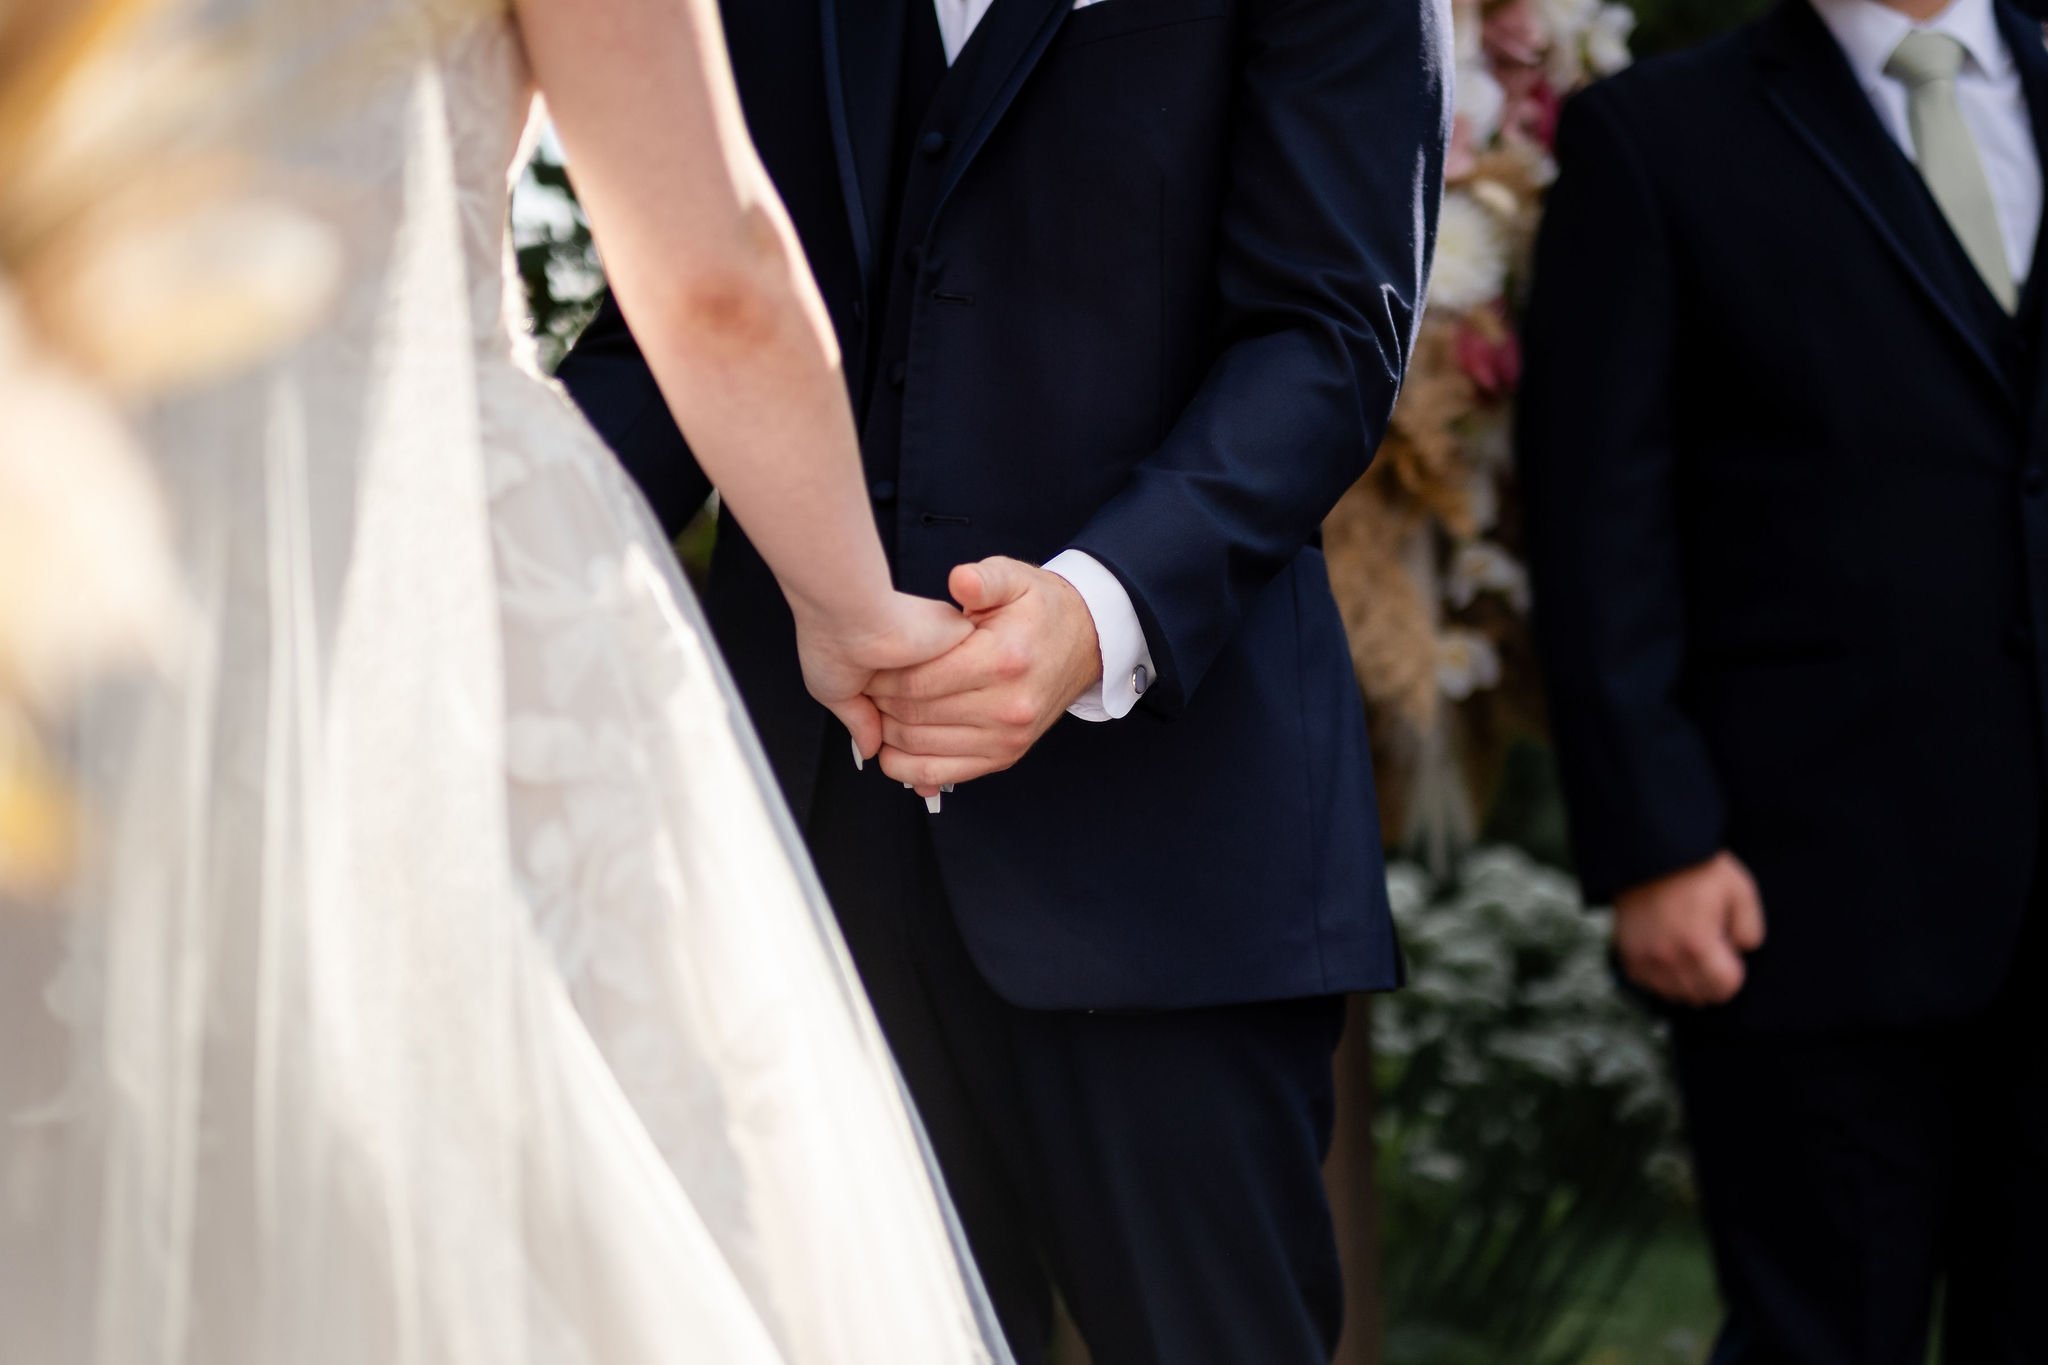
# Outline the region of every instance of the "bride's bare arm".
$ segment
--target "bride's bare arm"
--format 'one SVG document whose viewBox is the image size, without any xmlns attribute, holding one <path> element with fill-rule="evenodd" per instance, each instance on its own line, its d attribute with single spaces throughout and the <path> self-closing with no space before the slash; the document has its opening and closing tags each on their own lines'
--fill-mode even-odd
<svg viewBox="0 0 2048 1365">
<path fill-rule="evenodd" d="M 693 451 L 776 575 L 798 616 L 813 688 L 865 739 L 860 707 L 841 708 L 853 677 L 888 653 L 938 653 L 967 630 L 957 616 L 912 607 L 893 593 L 864 482 L 834 334 L 788 218 L 750 142 L 729 66 L 715 0 L 514 0 L 529 55 L 565 149 L 618 301 Z"/>
</svg>

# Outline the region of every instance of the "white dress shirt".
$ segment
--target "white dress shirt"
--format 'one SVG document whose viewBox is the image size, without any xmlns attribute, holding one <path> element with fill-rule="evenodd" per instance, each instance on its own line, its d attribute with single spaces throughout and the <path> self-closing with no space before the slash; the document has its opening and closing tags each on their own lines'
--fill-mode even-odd
<svg viewBox="0 0 2048 1365">
<path fill-rule="evenodd" d="M 1921 25 L 1875 0 L 1811 0 L 1834 35 L 1887 131 L 1910 158 L 1914 153 L 1906 86 L 1884 71 L 1902 40 L 1917 28 L 1948 35 L 1963 45 L 1967 55 L 1956 84 L 1960 113 L 1976 144 L 1995 202 L 2014 281 L 2023 285 L 2032 271 L 2043 206 L 2043 171 L 2020 73 L 1998 25 L 1993 0 L 1954 0 L 1941 14 Z"/>
<path fill-rule="evenodd" d="M 948 65 L 956 60 L 994 0 L 934 0 L 938 23 Z"/>
<path fill-rule="evenodd" d="M 1102 684 L 1069 708 L 1069 713 L 1082 720 L 1098 722 L 1126 717 L 1157 675 L 1152 656 L 1130 595 L 1118 579 L 1093 556 L 1068 549 L 1043 566 L 1072 585 L 1085 601 L 1097 632 L 1102 666 Z M 934 0 L 939 28 L 948 64 L 955 61 L 994 0 Z M 1082 8 L 1099 0 L 1076 0 L 1074 8 Z"/>
<path fill-rule="evenodd" d="M 992 5 L 993 0 L 934 0 L 940 30 L 948 63 L 955 61 L 981 20 Z M 1073 9 L 1084 8 L 1102 0 L 1074 0 Z"/>
</svg>

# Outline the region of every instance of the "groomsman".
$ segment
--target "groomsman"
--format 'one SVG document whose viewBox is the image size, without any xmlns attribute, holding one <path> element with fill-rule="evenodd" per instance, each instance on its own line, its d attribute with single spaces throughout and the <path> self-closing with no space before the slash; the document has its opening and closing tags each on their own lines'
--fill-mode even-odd
<svg viewBox="0 0 2048 1365">
<path fill-rule="evenodd" d="M 1635 983 L 1668 1001 L 1705 1208 L 1729 1315 L 1716 1362 L 1921 1365 L 1938 1299 L 1947 1360 L 1971 1365 L 2048 1359 L 2048 916 L 2043 877 L 2048 670 L 2048 283 L 2038 266 L 2048 71 L 2040 27 L 1997 0 L 1791 0 L 1758 24 L 1686 55 L 1644 64 L 1572 101 L 1560 131 L 1561 172 L 1536 261 L 1522 445 L 1542 649 L 1585 892 L 1616 907 L 1616 955 Z"/>
<path fill-rule="evenodd" d="M 1331 1057 L 1346 994 L 1398 980 L 1361 706 L 1316 534 L 1383 434 L 1410 349 L 1432 240 L 1447 127 L 1448 4 L 1429 0 L 735 0 L 723 7 L 739 88 L 754 136 L 800 233 L 845 350 L 875 509 L 900 587 L 974 608 L 976 635 L 945 660 L 876 682 L 889 747 L 857 771 L 844 733 L 804 694 L 788 607 L 741 526 L 722 524 L 706 605 L 931 1136 L 990 1292 L 1020 1359 L 1041 1358 L 1056 1284 L 1101 1365 L 1314 1365 L 1331 1357 L 1343 1301 L 1320 1168 L 1332 1125 Z M 607 307 L 563 369 L 563 379 L 671 524 L 693 513 L 708 491 L 618 311 Z M 935 818 L 905 786 L 955 789 Z"/>
</svg>

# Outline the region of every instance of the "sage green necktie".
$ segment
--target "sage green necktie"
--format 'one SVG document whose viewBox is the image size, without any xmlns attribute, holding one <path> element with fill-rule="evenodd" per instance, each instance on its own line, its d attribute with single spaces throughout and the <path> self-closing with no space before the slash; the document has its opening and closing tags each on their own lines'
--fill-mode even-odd
<svg viewBox="0 0 2048 1365">
<path fill-rule="evenodd" d="M 1987 286 L 2008 313 L 2016 311 L 2018 296 L 1995 201 L 1975 142 L 1960 112 L 1956 83 L 1967 52 L 1957 38 L 1919 29 L 1903 39 L 1887 64 L 1885 72 L 1905 85 L 1917 162 L 1926 184 Z"/>
</svg>

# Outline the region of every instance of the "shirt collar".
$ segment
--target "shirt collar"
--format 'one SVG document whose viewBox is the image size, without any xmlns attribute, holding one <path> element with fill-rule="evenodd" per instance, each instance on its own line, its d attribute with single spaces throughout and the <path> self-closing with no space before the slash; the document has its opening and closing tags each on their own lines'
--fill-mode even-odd
<svg viewBox="0 0 2048 1365">
<path fill-rule="evenodd" d="M 1993 0 L 1955 0 L 1931 21 L 1917 25 L 1901 13 L 1873 0 L 1811 0 L 1847 57 L 1860 82 L 1868 88 L 1876 86 L 1899 43 L 1916 28 L 1946 34 L 1960 41 L 1977 73 L 1995 79 L 2003 77 L 2012 67 L 2012 57 L 1999 28 Z"/>
</svg>

